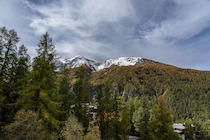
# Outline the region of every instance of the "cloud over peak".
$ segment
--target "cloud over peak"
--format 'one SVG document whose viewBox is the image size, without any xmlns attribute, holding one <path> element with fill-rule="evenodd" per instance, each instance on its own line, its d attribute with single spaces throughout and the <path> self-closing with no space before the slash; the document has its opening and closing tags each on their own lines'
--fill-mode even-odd
<svg viewBox="0 0 210 140">
<path fill-rule="evenodd" d="M 9 18 L 11 16 L 4 16 L 0 15 L 0 19 L 5 19 L 0 21 L 0 25 L 5 25 L 15 26 L 21 34 L 24 43 L 24 37 L 26 42 L 30 46 L 36 46 L 35 40 L 43 34 L 48 31 L 53 38 L 57 50 L 60 55 L 64 57 L 72 57 L 79 54 L 89 58 L 103 61 L 108 58 L 116 58 L 122 56 L 139 56 L 183 67 L 189 67 L 193 68 L 206 69 L 206 66 L 209 62 L 208 57 L 210 54 L 206 46 L 210 41 L 207 36 L 210 34 L 209 26 L 210 16 L 210 0 L 204 0 L 200 1 L 196 0 L 147 0 L 140 0 L 136 1 L 126 0 L 46 0 L 26 0 L 10 2 L 3 0 L 4 5 L 8 5 L 7 9 L 0 5 L 0 12 L 7 12 L 11 15 L 18 14 L 25 19 Z M 11 24 L 8 20 L 15 20 Z M 22 23 L 25 27 L 21 27 Z M 29 42 L 29 37 L 32 38 Z"/>
</svg>

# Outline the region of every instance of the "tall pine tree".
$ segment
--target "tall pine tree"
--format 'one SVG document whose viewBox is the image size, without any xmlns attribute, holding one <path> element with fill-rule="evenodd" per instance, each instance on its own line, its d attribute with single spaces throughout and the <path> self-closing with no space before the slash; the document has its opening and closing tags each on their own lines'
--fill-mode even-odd
<svg viewBox="0 0 210 140">
<path fill-rule="evenodd" d="M 100 126 L 101 135 L 103 139 L 119 139 L 120 129 L 120 124 L 122 120 L 121 116 L 120 118 L 121 106 L 121 100 L 120 100 L 118 92 L 113 89 L 113 84 L 110 78 L 107 78 L 104 87 L 100 87 L 97 96 L 98 104 L 97 117 L 99 118 L 100 124 L 99 128 Z"/>
<path fill-rule="evenodd" d="M 14 99 L 12 94 L 14 90 L 14 86 L 16 78 L 16 70 L 15 72 L 17 65 L 17 49 L 16 44 L 18 43 L 19 39 L 16 32 L 13 30 L 8 30 L 4 27 L 3 27 L 1 28 L 0 29 L 0 97 L 1 103 L 0 108 L 1 106 L 0 113 L 0 117 L 2 124 L 7 124 L 12 121 L 14 115 L 14 111 L 10 104 L 14 102 Z"/>
<path fill-rule="evenodd" d="M 62 109 L 61 120 L 64 121 L 66 120 L 69 114 L 70 108 L 71 110 L 71 105 L 73 105 L 74 98 L 71 88 L 69 75 L 69 71 L 66 67 L 66 66 L 65 64 L 60 74 L 59 81 L 59 87 L 58 91 L 60 96 L 61 108 Z"/>
<path fill-rule="evenodd" d="M 11 104 L 13 109 L 14 109 L 16 113 L 20 108 L 19 107 L 17 103 L 16 105 L 16 101 L 19 97 L 19 92 L 25 88 L 27 86 L 28 82 L 28 78 L 27 78 L 30 73 L 30 57 L 27 53 L 27 48 L 23 45 L 22 44 L 19 48 L 17 56 L 17 65 L 15 71 L 14 84 L 12 86 L 13 90 L 12 95 L 13 100 L 14 100 L 12 104 Z"/>
<path fill-rule="evenodd" d="M 145 102 L 144 104 L 143 102 L 143 106 L 139 107 L 139 109 L 134 112 L 132 121 L 133 121 L 135 128 L 136 131 L 139 132 L 140 136 L 141 139 L 144 140 L 149 140 L 153 139 L 153 137 L 150 126 L 151 120 L 153 116 L 153 113 L 151 109 L 148 105 L 149 104 Z"/>
<path fill-rule="evenodd" d="M 30 71 L 30 57 L 28 53 L 27 52 L 27 48 L 23 45 L 22 44 L 19 48 L 18 53 L 18 59 L 16 71 L 16 77 L 18 81 L 16 83 L 16 87 L 19 87 L 20 89 L 26 86 L 27 78 L 28 75 Z"/>
<path fill-rule="evenodd" d="M 56 100 L 56 93 L 55 86 L 56 88 L 55 79 L 55 70 L 56 54 L 54 45 L 52 43 L 52 38 L 50 38 L 48 33 L 45 33 L 41 38 L 39 45 L 38 43 L 38 48 L 37 50 L 38 56 L 34 58 L 34 60 L 32 66 L 33 69 L 29 78 L 30 83 L 29 86 L 20 92 L 21 96 L 19 102 L 22 106 L 23 109 L 36 111 L 40 119 L 44 120 L 44 125 L 48 136 L 50 136 L 51 132 L 52 132 L 59 129 L 59 127 L 60 121 L 57 119 L 60 113 L 59 109 L 60 105 Z"/>
<path fill-rule="evenodd" d="M 151 123 L 151 126 L 155 136 L 158 140 L 168 140 L 168 139 L 172 140 L 176 140 L 180 139 L 177 133 L 173 132 L 173 130 L 172 126 L 173 122 L 171 117 L 171 113 L 172 112 L 168 111 L 168 108 L 164 99 L 164 97 L 162 94 L 158 99 L 158 105 L 157 109 L 154 109 L 154 114 L 155 116 Z"/>
<path fill-rule="evenodd" d="M 101 136 L 103 139 L 107 139 L 112 138 L 113 133 L 111 128 L 110 125 L 111 121 L 108 119 L 108 113 L 111 113 L 112 111 L 112 98 L 109 86 L 111 85 L 109 81 L 111 80 L 107 79 L 105 84 L 104 86 L 100 86 L 97 95 L 98 106 L 97 109 L 97 116 L 99 120 L 100 121 L 99 126 L 101 132 Z"/>
<path fill-rule="evenodd" d="M 81 66 L 82 67 L 79 67 L 76 73 L 77 81 L 74 86 L 75 99 L 74 101 L 75 109 L 74 107 L 75 116 L 78 117 L 79 123 L 80 121 L 83 125 L 85 129 L 87 129 L 89 125 L 90 117 L 89 112 L 88 114 L 88 109 L 86 105 L 86 104 L 91 102 L 92 101 L 91 96 L 90 89 L 89 74 L 87 70 Z"/>
</svg>

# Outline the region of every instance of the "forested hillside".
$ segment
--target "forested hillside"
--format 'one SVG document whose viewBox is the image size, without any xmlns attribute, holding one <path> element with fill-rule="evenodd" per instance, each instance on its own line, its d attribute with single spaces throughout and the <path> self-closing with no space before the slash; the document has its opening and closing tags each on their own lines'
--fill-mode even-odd
<svg viewBox="0 0 210 140">
<path fill-rule="evenodd" d="M 141 97 L 148 96 L 156 105 L 157 100 L 160 95 L 164 95 L 169 107 L 172 112 L 174 121 L 177 122 L 184 122 L 187 118 L 191 118 L 196 122 L 204 125 L 205 129 L 209 129 L 210 113 L 210 71 L 201 71 L 190 69 L 184 69 L 146 59 L 146 63 L 142 64 L 138 64 L 134 66 L 113 66 L 109 68 L 95 72 L 91 72 L 91 69 L 84 65 L 83 68 L 87 69 L 87 70 L 90 75 L 91 81 L 90 79 L 92 89 L 91 92 L 93 96 L 96 96 L 99 91 L 100 87 L 105 85 L 107 79 L 110 79 L 111 86 L 115 88 L 121 97 L 122 96 L 126 100 L 133 99 L 137 97 L 143 98 Z M 68 70 L 71 78 L 72 84 L 77 80 L 74 76 L 74 73 L 78 68 L 73 68 Z"/>
<path fill-rule="evenodd" d="M 151 60 L 147 60 L 145 64 L 141 65 L 129 66 L 115 66 L 99 71 L 91 73 L 91 70 L 86 66 L 82 66 L 88 70 L 91 75 L 92 95 L 96 95 L 98 91 L 98 88 L 106 83 L 106 79 L 109 78 L 111 79 L 112 86 L 115 87 L 121 96 L 126 100 L 137 97 L 150 96 L 156 104 L 157 103 L 157 99 L 160 95 L 164 95 L 167 101 L 168 105 L 172 112 L 174 121 L 177 122 L 184 122 L 187 118 L 191 118 L 195 121 L 200 123 L 205 124 L 206 129 L 209 129 L 210 109 L 210 72 L 206 71 L 201 71 L 189 69 L 184 69 L 156 62 Z M 77 68 L 69 69 L 71 77 Z M 73 78 L 73 84 L 76 79 Z"/>
<path fill-rule="evenodd" d="M 210 72 L 204 71 L 200 71 L 188 69 L 183 69 L 168 65 L 159 65 L 153 62 L 140 66 L 129 66 L 115 67 L 97 72 L 92 73 L 91 78 L 91 82 L 94 88 L 97 89 L 97 86 L 104 84 L 106 78 L 109 77 L 112 79 L 113 84 L 117 85 L 119 92 L 125 99 L 132 98 L 138 96 L 142 96 L 146 95 L 158 97 L 163 94 L 165 95 L 169 106 L 173 113 L 175 120 L 183 120 L 187 117 L 191 117 L 195 119 L 201 118 L 208 121 L 210 114 Z"/>
</svg>

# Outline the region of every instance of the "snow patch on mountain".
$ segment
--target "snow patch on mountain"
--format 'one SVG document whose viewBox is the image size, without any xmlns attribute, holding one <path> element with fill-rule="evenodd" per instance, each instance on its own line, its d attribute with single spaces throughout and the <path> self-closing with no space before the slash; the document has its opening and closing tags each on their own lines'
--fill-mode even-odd
<svg viewBox="0 0 210 140">
<path fill-rule="evenodd" d="M 111 59 L 107 60 L 102 63 L 96 63 L 95 61 L 87 59 L 82 56 L 79 55 L 72 58 L 69 58 L 60 60 L 58 64 L 60 67 L 66 64 L 68 68 L 72 68 L 79 67 L 83 65 L 85 65 L 92 69 L 94 71 L 98 71 L 106 68 L 110 68 L 112 66 L 132 66 L 138 63 L 142 63 L 142 58 L 140 57 L 122 57 L 115 59 Z"/>
<path fill-rule="evenodd" d="M 72 58 L 68 59 L 65 59 L 65 65 L 66 63 L 67 67 L 72 68 L 79 67 L 83 65 L 87 65 L 89 67 L 94 71 L 97 71 L 98 69 L 98 65 L 100 65 L 92 60 L 88 60 L 90 59 L 85 58 L 82 56 L 79 55 Z"/>
<path fill-rule="evenodd" d="M 122 57 L 115 59 L 111 59 L 107 60 L 99 65 L 98 68 L 98 70 L 102 70 L 103 69 L 108 68 L 114 65 L 119 66 L 130 66 L 130 65 L 132 66 L 139 62 L 140 63 L 142 58 L 140 57 Z"/>
</svg>

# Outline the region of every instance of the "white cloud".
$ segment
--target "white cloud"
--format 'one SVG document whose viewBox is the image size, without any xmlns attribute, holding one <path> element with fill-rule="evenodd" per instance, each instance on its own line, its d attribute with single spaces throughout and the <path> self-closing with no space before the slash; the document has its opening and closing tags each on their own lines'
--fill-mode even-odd
<svg viewBox="0 0 210 140">
<path fill-rule="evenodd" d="M 133 16 L 135 16 L 132 6 L 129 0 L 112 0 L 111 2 L 106 0 L 86 0 L 80 3 L 80 5 L 76 6 L 71 2 L 67 0 L 61 0 L 60 4 L 53 3 L 49 5 L 34 5 L 30 3 L 27 4 L 34 10 L 38 12 L 44 16 L 45 17 L 36 17 L 31 19 L 32 21 L 30 25 L 30 27 L 34 28 L 35 33 L 40 35 L 50 28 L 57 28 L 59 31 L 59 27 L 63 27 L 67 28 L 67 29 L 75 32 L 82 36 L 87 36 L 92 35 L 92 32 L 94 32 L 94 27 L 101 22 L 116 22 L 126 17 Z M 91 30 L 85 30 L 84 32 L 84 28 L 91 28 Z"/>
<path fill-rule="evenodd" d="M 11 1 L 5 0 L 1 0 L 0 13 L 7 13 L 5 14 L 0 14 L 0 26 L 5 26 L 9 29 L 13 28 L 17 31 L 21 38 L 21 45 L 22 43 L 29 47 L 29 53 L 34 56 L 35 52 L 33 46 L 37 46 L 40 36 L 48 30 L 55 43 L 56 49 L 61 57 L 72 57 L 79 54 L 91 58 L 101 60 L 108 58 L 115 58 L 121 56 L 138 56 L 156 60 L 175 65 L 187 67 L 191 66 L 197 68 L 201 65 L 208 64 L 208 60 L 209 54 L 205 46 L 210 43 L 209 34 L 203 36 L 198 40 L 195 36 L 199 34 L 209 26 L 210 16 L 210 1 L 206 0 L 199 1 L 199 0 L 142 0 L 135 1 L 129 0 L 50 0 L 15 0 Z M 194 37 L 193 40 L 189 38 Z"/>
<path fill-rule="evenodd" d="M 62 41 L 55 44 L 57 52 L 62 55 L 63 58 L 69 58 L 73 57 L 77 55 L 82 55 L 85 57 L 89 58 L 94 60 L 96 57 L 103 57 L 107 58 L 111 57 L 107 51 L 106 53 L 100 49 L 103 47 L 103 44 L 98 42 L 96 42 L 89 40 L 81 40 L 74 43 L 71 43 L 67 41 Z M 83 54 L 88 54 L 86 55 Z"/>
<path fill-rule="evenodd" d="M 173 11 L 175 16 L 172 17 L 162 21 L 160 26 L 158 26 L 151 31 L 146 33 L 143 38 L 146 39 L 151 42 L 151 41 L 155 44 L 164 44 L 164 45 L 178 41 L 187 39 L 197 34 L 207 27 L 209 26 L 210 16 L 209 12 L 210 10 L 210 1 L 206 0 L 201 1 L 193 0 L 185 0 L 187 1 L 179 0 L 174 0 L 174 1 L 176 5 L 176 9 Z"/>
</svg>

